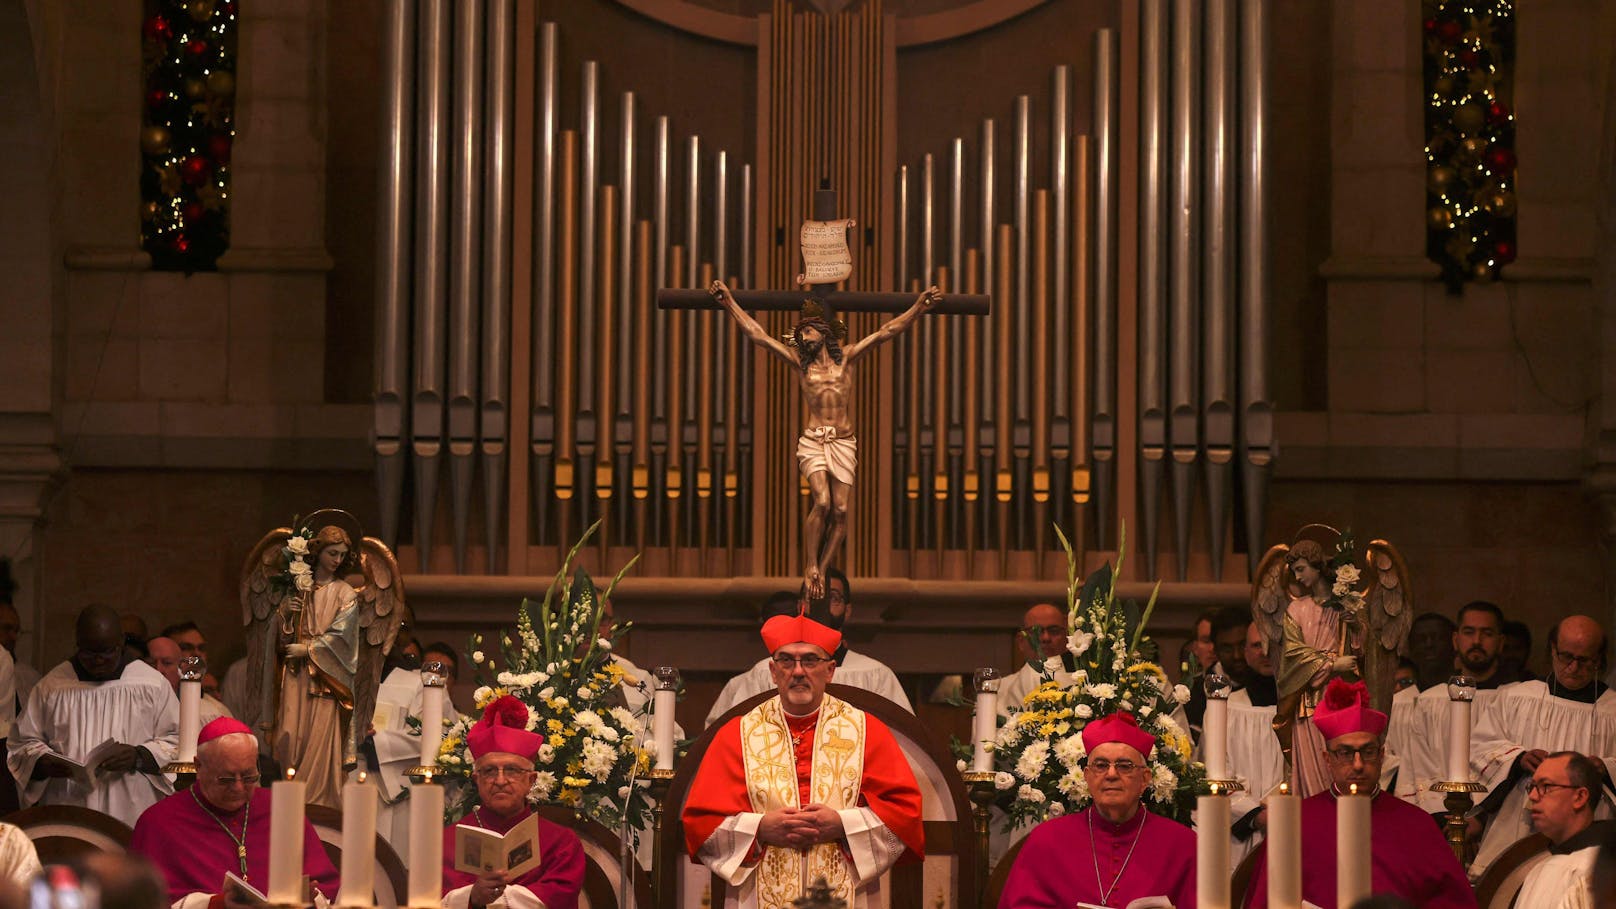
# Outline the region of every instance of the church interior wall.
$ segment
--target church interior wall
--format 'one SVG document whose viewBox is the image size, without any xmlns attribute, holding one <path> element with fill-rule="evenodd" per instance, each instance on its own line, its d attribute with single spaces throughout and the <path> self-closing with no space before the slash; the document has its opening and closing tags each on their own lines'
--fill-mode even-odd
<svg viewBox="0 0 1616 909">
<path fill-rule="evenodd" d="M 22 3 L 39 44 L 59 243 L 44 293 L 56 331 L 48 350 L 57 449 L 66 465 L 33 533 L 38 560 L 38 611 L 30 620 L 35 660 L 54 661 L 69 647 L 71 615 L 90 600 L 147 612 L 153 625 L 195 617 L 225 655 L 240 637 L 235 587 L 242 557 L 264 531 L 313 506 L 342 503 L 368 522 L 375 509 L 368 450 L 379 38 L 364 26 L 380 3 L 243 5 L 233 249 L 216 273 L 185 276 L 147 271 L 135 250 L 140 3 Z M 1616 15 L 1592 0 L 1545 0 L 1520 9 L 1520 259 L 1502 282 L 1447 296 L 1424 261 L 1417 3 L 1273 4 L 1273 368 L 1281 409 L 1279 461 L 1267 523 L 1272 541 L 1315 519 L 1395 541 L 1409 558 L 1420 607 L 1449 612 L 1467 598 L 1490 597 L 1540 630 L 1569 611 L 1609 612 L 1599 510 L 1580 488 L 1588 464 L 1589 412 L 1607 367 L 1591 264 L 1601 249 L 1593 199 L 1609 90 Z M 666 113 L 716 147 L 750 148 L 756 87 L 748 50 L 668 34 L 613 2 L 546 4 L 563 25 L 563 68 L 600 58 L 602 99 L 633 89 L 643 111 Z M 899 69 L 914 79 L 980 76 L 982 101 L 1002 109 L 948 109 L 899 93 L 904 151 L 944 153 L 952 135 L 974 136 L 984 114 L 1009 120 L 1017 91 L 1047 94 L 1050 60 L 1015 58 L 1015 45 L 1048 21 L 1111 15 L 1109 6 L 1057 2 L 980 38 L 980 48 L 921 47 Z M 1184 603 L 1163 614 L 1163 643 L 1177 652 L 1173 633 L 1196 609 Z M 668 629 L 669 650 L 704 647 L 707 631 Z M 974 628 L 982 652 L 1010 660 L 1005 635 Z M 869 647 L 905 670 L 905 648 L 875 632 Z M 988 606 L 1013 626 L 1019 603 Z M 1075 41 L 1074 75 L 1089 51 Z M 1089 102 L 1073 87 L 1080 121 Z"/>
</svg>

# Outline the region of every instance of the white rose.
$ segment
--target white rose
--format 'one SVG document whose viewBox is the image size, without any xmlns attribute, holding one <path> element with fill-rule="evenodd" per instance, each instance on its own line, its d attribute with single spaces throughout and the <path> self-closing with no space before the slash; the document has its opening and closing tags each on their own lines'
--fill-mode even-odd
<svg viewBox="0 0 1616 909">
<path fill-rule="evenodd" d="M 1112 699 L 1116 697 L 1116 688 L 1114 684 L 1110 683 L 1098 683 L 1087 686 L 1087 693 L 1088 693 L 1103 702 Z"/>
<path fill-rule="evenodd" d="M 1045 796 L 1043 792 L 1029 785 L 1023 784 L 1018 791 L 1018 799 L 1035 804 L 1042 804 L 1045 800 Z"/>
<path fill-rule="evenodd" d="M 1093 709 L 1086 704 L 1080 703 L 1073 708 L 1074 715 L 1082 719 L 1087 719 L 1093 716 Z"/>
<path fill-rule="evenodd" d="M 542 700 L 548 701 L 554 694 L 554 687 L 546 687 L 538 692 L 538 697 Z"/>
<path fill-rule="evenodd" d="M 1048 807 L 1048 813 L 1050 817 L 1061 817 L 1065 812 L 1065 808 L 1064 804 L 1058 801 L 1052 801 Z"/>
<path fill-rule="evenodd" d="M 1015 779 L 1013 775 L 1007 772 L 1000 771 L 995 774 L 994 782 L 996 790 L 1008 790 L 1015 785 Z"/>
<path fill-rule="evenodd" d="M 957 770 L 962 773 L 967 772 L 969 765 L 965 760 L 961 759 L 956 762 Z"/>
<path fill-rule="evenodd" d="M 1360 573 L 1358 568 L 1352 564 L 1347 564 L 1340 567 L 1336 570 L 1336 580 L 1337 584 L 1355 585 L 1360 580 Z"/>
<path fill-rule="evenodd" d="M 299 558 L 294 558 L 287 566 L 288 572 L 294 576 L 299 576 L 311 574 L 311 566 Z"/>
<path fill-rule="evenodd" d="M 603 638 L 599 638 L 596 643 L 597 648 L 603 651 L 610 651 L 613 649 L 610 640 Z"/>
<path fill-rule="evenodd" d="M 1179 704 L 1186 704 L 1189 700 L 1191 695 L 1189 690 L 1184 684 L 1175 684 L 1173 691 L 1173 699 Z"/>
<path fill-rule="evenodd" d="M 484 651 L 478 650 L 471 653 L 471 658 L 474 663 L 480 663 L 485 661 Z"/>
<path fill-rule="evenodd" d="M 595 695 L 593 689 L 587 686 L 585 686 L 578 689 L 577 694 L 581 699 L 588 700 L 592 699 Z"/>
<path fill-rule="evenodd" d="M 294 576 L 294 584 L 298 590 L 306 592 L 312 589 L 313 585 L 312 576 L 307 574 L 302 574 Z"/>
<path fill-rule="evenodd" d="M 307 554 L 308 550 L 308 539 L 299 535 L 294 535 L 286 542 L 286 549 L 290 552 L 297 555 Z"/>
<path fill-rule="evenodd" d="M 1147 705 L 1140 708 L 1138 712 L 1141 718 L 1149 718 L 1154 711 L 1154 707 Z"/>
<path fill-rule="evenodd" d="M 482 702 L 491 695 L 492 691 L 488 686 L 480 686 L 473 692 L 474 702 Z"/>
</svg>

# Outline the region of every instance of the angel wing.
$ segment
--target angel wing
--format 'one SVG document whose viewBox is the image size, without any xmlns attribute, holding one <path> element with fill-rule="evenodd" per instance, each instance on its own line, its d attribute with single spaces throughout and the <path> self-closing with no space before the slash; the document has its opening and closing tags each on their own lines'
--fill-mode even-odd
<svg viewBox="0 0 1616 909">
<path fill-rule="evenodd" d="M 240 596 L 247 639 L 247 682 L 243 721 L 268 741 L 269 725 L 274 715 L 274 702 L 277 694 L 276 659 L 277 634 L 272 623 L 284 595 L 274 588 L 270 580 L 282 570 L 281 550 L 292 532 L 290 527 L 280 527 L 266 533 L 246 558 L 241 575 Z"/>
<path fill-rule="evenodd" d="M 360 563 L 364 577 L 361 585 L 357 585 L 357 620 L 360 636 L 353 687 L 354 707 L 344 758 L 351 764 L 357 761 L 358 751 L 373 717 L 386 656 L 394 646 L 400 627 L 409 621 L 409 611 L 405 602 L 401 571 L 391 550 L 379 539 L 367 536 L 359 541 Z"/>
<path fill-rule="evenodd" d="M 1253 621 L 1257 624 L 1269 653 L 1276 666 L 1283 651 L 1283 633 L 1285 615 L 1292 597 L 1286 559 L 1290 547 L 1284 543 L 1270 547 L 1259 562 L 1253 580 L 1251 598 Z"/>
<path fill-rule="evenodd" d="M 1392 698 L 1395 692 L 1393 678 L 1398 662 L 1398 653 L 1406 639 L 1412 622 L 1414 604 L 1408 569 L 1400 554 L 1388 541 L 1377 539 L 1369 542 L 1365 557 L 1365 575 L 1369 586 L 1364 593 L 1366 620 L 1368 627 L 1364 649 L 1364 676 L 1375 709 L 1390 713 Z"/>
</svg>

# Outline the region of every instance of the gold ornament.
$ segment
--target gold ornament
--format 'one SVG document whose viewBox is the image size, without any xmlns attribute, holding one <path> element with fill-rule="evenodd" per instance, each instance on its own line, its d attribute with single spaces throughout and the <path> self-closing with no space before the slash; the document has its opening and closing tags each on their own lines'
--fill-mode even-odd
<svg viewBox="0 0 1616 909">
<path fill-rule="evenodd" d="M 1472 159 L 1472 164 L 1487 149 L 1488 145 L 1487 140 L 1477 137 L 1472 137 L 1464 140 L 1461 144 L 1464 153 Z"/>
<path fill-rule="evenodd" d="M 1453 168 L 1445 165 L 1436 165 L 1428 168 L 1428 187 L 1433 193 L 1441 194 L 1458 176 Z"/>
<path fill-rule="evenodd" d="M 216 96 L 227 97 L 233 95 L 235 89 L 234 76 L 230 71 L 216 70 L 206 76 L 206 86 L 209 93 Z"/>
<path fill-rule="evenodd" d="M 1469 103 L 1457 107 L 1453 116 L 1453 123 L 1462 133 L 1473 136 L 1479 132 L 1485 123 L 1485 113 L 1479 104 Z"/>
<path fill-rule="evenodd" d="M 171 137 L 170 131 L 166 127 L 153 125 L 144 128 L 141 133 L 141 148 L 147 155 L 154 156 L 166 153 L 170 149 Z"/>
<path fill-rule="evenodd" d="M 203 79 L 195 77 L 185 78 L 183 87 L 185 95 L 189 98 L 194 99 L 201 98 L 206 90 L 206 85 Z"/>
<path fill-rule="evenodd" d="M 143 221 L 151 221 L 155 219 L 159 211 L 159 207 L 157 203 L 153 201 L 144 203 L 141 207 L 141 216 Z"/>
<path fill-rule="evenodd" d="M 1483 206 L 1485 210 L 1492 214 L 1503 217 L 1508 217 L 1514 215 L 1516 204 L 1515 196 L 1511 191 L 1504 189 L 1496 189 L 1486 195 L 1483 199 Z"/>
<path fill-rule="evenodd" d="M 1428 209 L 1428 223 L 1431 228 L 1438 229 L 1447 229 L 1454 218 L 1450 209 L 1439 206 Z"/>
<path fill-rule="evenodd" d="M 1459 260 L 1467 259 L 1474 248 L 1474 242 L 1465 230 L 1453 231 L 1452 235 L 1444 245 L 1444 249 L 1452 259 Z"/>
<path fill-rule="evenodd" d="M 188 13 L 193 20 L 199 22 L 205 22 L 212 18 L 215 10 L 214 0 L 191 0 L 186 6 Z"/>
<path fill-rule="evenodd" d="M 1472 276 L 1475 280 L 1482 282 L 1486 282 L 1491 280 L 1493 276 L 1491 267 L 1485 261 L 1474 263 L 1471 270 Z"/>
<path fill-rule="evenodd" d="M 1447 75 L 1443 75 L 1434 80 L 1433 85 L 1433 89 L 1436 94 L 1444 98 L 1452 94 L 1455 86 L 1453 78 Z"/>
</svg>

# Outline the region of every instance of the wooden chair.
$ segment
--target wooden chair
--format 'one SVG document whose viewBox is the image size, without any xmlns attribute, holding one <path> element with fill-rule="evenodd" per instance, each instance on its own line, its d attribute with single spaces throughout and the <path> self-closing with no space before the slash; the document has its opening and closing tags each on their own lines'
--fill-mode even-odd
<svg viewBox="0 0 1616 909">
<path fill-rule="evenodd" d="M 889 885 L 891 907 L 932 906 L 942 890 L 949 905 L 964 906 L 975 902 L 977 849 L 967 791 L 946 745 L 938 741 L 932 730 L 903 708 L 869 691 L 831 683 L 827 692 L 885 723 L 893 733 L 915 773 L 921 791 L 926 863 L 900 864 L 891 871 Z M 711 905 L 722 905 L 724 884 L 687 858 L 680 815 L 697 769 L 714 736 L 730 719 L 739 717 L 777 693 L 771 689 L 736 705 L 693 742 L 669 787 L 662 822 L 662 864 L 656 870 L 662 909 L 699 904 L 706 881 L 711 883 Z"/>
<path fill-rule="evenodd" d="M 64 863 L 92 852 L 106 852 L 121 853 L 127 850 L 132 834 L 131 828 L 111 816 L 80 806 L 54 805 L 37 805 L 9 814 L 4 820 L 22 829 L 32 841 L 42 864 Z"/>
<path fill-rule="evenodd" d="M 1515 842 L 1496 859 L 1475 885 L 1478 906 L 1482 909 L 1510 909 L 1532 868 L 1548 857 L 1549 840 L 1542 833 L 1533 833 Z"/>
<path fill-rule="evenodd" d="M 578 816 L 569 809 L 559 806 L 548 805 L 537 808 L 537 812 L 541 817 L 571 829 L 578 835 L 584 850 L 586 865 L 583 886 L 580 896 L 580 909 L 614 909 L 620 905 L 618 897 L 621 880 L 620 837 L 596 821 Z M 631 855 L 631 883 L 632 899 L 627 905 L 633 909 L 651 909 L 650 878 Z"/>
<path fill-rule="evenodd" d="M 1248 897 L 1258 858 L 1266 850 L 1260 846 L 1250 851 L 1238 865 L 1231 879 L 1231 905 L 1237 907 L 1244 906 Z"/>
<path fill-rule="evenodd" d="M 396 909 L 406 903 L 408 892 L 408 874 L 403 862 L 388 842 L 377 834 L 375 841 L 375 894 L 378 909 Z M 306 817 L 314 828 L 333 866 L 341 870 L 342 817 L 340 811 L 323 805 L 307 805 Z"/>
</svg>

